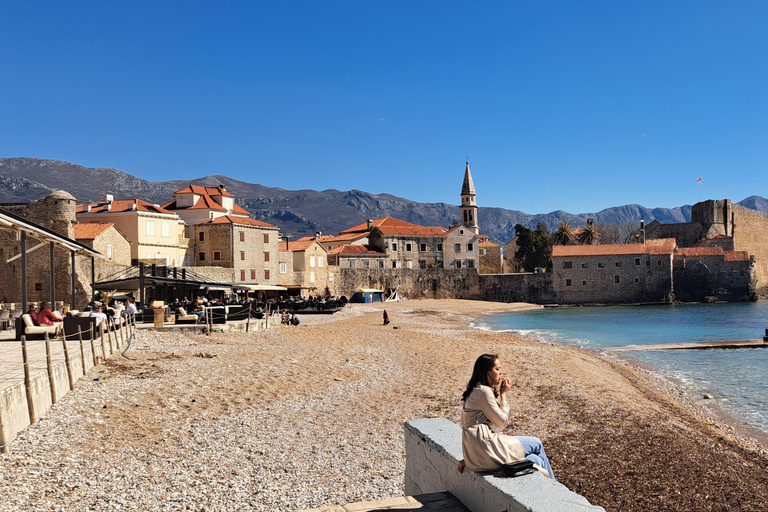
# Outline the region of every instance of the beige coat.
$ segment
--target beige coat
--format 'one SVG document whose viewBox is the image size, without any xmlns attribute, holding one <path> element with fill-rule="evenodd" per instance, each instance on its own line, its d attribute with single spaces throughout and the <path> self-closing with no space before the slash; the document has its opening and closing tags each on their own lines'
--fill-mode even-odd
<svg viewBox="0 0 768 512">
<path fill-rule="evenodd" d="M 479 384 L 471 393 L 464 403 L 462 418 L 462 445 L 464 460 L 467 468 L 475 472 L 496 471 L 504 464 L 519 461 L 525 458 L 524 450 L 519 440 L 512 436 L 492 432 L 490 426 L 492 424 L 499 428 L 505 428 L 508 419 L 509 404 L 495 397 L 492 388 Z"/>
</svg>

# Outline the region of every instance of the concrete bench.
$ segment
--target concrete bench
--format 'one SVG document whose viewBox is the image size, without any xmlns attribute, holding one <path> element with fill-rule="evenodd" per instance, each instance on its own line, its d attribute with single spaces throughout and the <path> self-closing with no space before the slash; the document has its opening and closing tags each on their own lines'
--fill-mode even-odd
<svg viewBox="0 0 768 512">
<path fill-rule="evenodd" d="M 404 479 L 406 495 L 412 495 L 448 491 L 473 512 L 605 512 L 603 508 L 591 505 L 584 497 L 569 490 L 565 486 L 546 477 L 538 472 L 515 478 L 505 478 L 498 474 L 476 473 L 466 469 L 462 475 L 457 470 L 458 461 L 462 459 L 462 449 L 461 445 L 462 431 L 459 426 L 444 418 L 413 420 L 405 423 L 406 466 Z"/>
</svg>

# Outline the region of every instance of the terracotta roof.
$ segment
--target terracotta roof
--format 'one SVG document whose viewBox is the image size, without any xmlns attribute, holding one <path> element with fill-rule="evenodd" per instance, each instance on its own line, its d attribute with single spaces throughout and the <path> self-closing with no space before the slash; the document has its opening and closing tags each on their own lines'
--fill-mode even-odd
<svg viewBox="0 0 768 512">
<path fill-rule="evenodd" d="M 227 192 L 224 185 L 220 185 L 217 187 L 207 187 L 192 185 L 190 185 L 182 189 L 176 191 L 175 193 L 192 193 L 200 195 L 220 195 L 226 197 L 234 197 L 232 193 Z"/>
<path fill-rule="evenodd" d="M 725 251 L 725 261 L 750 261 L 750 257 L 747 251 Z"/>
<path fill-rule="evenodd" d="M 491 247 L 501 247 L 500 245 L 488 240 L 489 241 L 484 241 L 479 243 L 479 247 L 484 247 L 482 248 Z"/>
<path fill-rule="evenodd" d="M 392 226 L 400 226 L 421 227 L 417 225 L 389 217 L 383 217 L 385 218 L 373 219 L 372 220 L 373 227 Z M 357 225 L 339 232 L 340 235 L 351 233 L 361 233 L 370 231 L 367 220 L 366 222 Z"/>
<path fill-rule="evenodd" d="M 226 215 L 214 219 L 196 223 L 194 226 L 220 224 L 239 224 L 259 227 L 276 228 L 278 227 L 258 220 L 247 217 L 242 217 Z"/>
<path fill-rule="evenodd" d="M 328 251 L 329 254 L 367 255 L 372 256 L 386 256 L 386 253 L 383 253 L 376 251 L 370 249 L 365 246 L 359 245 L 341 245 L 343 246 L 336 247 Z"/>
<path fill-rule="evenodd" d="M 645 244 L 616 244 L 594 245 L 583 245 L 553 246 L 552 257 L 583 256 L 590 256 L 640 254 L 672 254 L 676 246 L 676 239 L 670 238 L 668 239 L 661 239 L 647 240 Z"/>
<path fill-rule="evenodd" d="M 174 215 L 172 211 L 167 210 L 162 207 L 149 203 L 140 199 L 126 199 L 122 200 L 112 200 L 110 210 L 105 209 L 108 203 L 101 201 L 102 202 L 86 203 L 77 205 L 76 214 L 86 213 L 86 205 L 91 207 L 90 213 L 121 213 L 134 211 L 133 205 L 136 204 L 135 212 L 136 211 L 167 214 Z"/>
<path fill-rule="evenodd" d="M 75 240 L 93 240 L 113 226 L 113 223 L 79 223 L 74 225 L 74 236 Z"/>
<path fill-rule="evenodd" d="M 712 247 L 696 247 L 678 248 L 675 252 L 675 257 L 681 257 L 685 258 L 687 257 L 710 256 L 724 256 L 725 252 L 722 247 L 716 246 Z"/>
<path fill-rule="evenodd" d="M 295 241 L 281 241 L 278 245 L 280 250 L 288 250 L 296 252 L 304 251 L 313 244 L 316 240 L 312 237 L 305 237 Z"/>
</svg>

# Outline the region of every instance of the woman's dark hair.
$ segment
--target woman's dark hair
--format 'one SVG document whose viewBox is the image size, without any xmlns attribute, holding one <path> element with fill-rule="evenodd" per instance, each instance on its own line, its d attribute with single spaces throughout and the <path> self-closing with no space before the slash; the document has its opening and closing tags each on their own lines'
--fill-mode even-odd
<svg viewBox="0 0 768 512">
<path fill-rule="evenodd" d="M 474 388 L 479 384 L 491 387 L 495 396 L 498 392 L 494 389 L 489 380 L 489 374 L 498 359 L 498 354 L 482 354 L 475 362 L 472 375 L 463 394 L 462 401 L 466 401 Z"/>
</svg>

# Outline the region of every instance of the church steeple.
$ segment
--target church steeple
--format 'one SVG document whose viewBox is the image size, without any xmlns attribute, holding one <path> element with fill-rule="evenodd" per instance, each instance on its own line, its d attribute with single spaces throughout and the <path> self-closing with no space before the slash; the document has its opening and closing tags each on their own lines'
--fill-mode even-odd
<svg viewBox="0 0 768 512">
<path fill-rule="evenodd" d="M 477 210 L 475 190 L 468 161 L 467 160 L 461 195 L 461 207 L 462 225 L 471 230 L 476 234 L 479 234 L 479 227 L 477 221 Z"/>
</svg>

